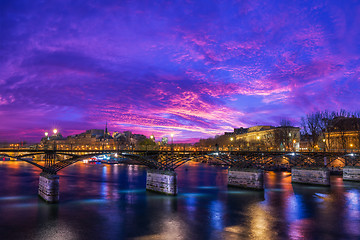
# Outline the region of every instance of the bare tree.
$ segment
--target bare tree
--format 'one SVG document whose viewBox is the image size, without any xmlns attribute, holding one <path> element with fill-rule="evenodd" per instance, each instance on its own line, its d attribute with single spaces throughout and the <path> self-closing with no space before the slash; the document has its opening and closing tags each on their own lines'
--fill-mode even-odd
<svg viewBox="0 0 360 240">
<path fill-rule="evenodd" d="M 358 112 L 354 112 L 353 116 L 355 119 L 354 123 L 355 137 L 354 136 L 355 140 L 354 142 L 355 144 L 355 148 L 358 150 L 360 150 L 360 111 L 356 111 Z"/>
<path fill-rule="evenodd" d="M 301 122 L 301 123 L 304 133 L 309 135 L 310 137 L 310 145 L 313 150 L 317 144 L 322 133 L 321 120 L 322 122 L 322 113 L 320 112 L 314 112 L 316 113 L 307 114 L 306 117 L 302 117 Z"/>
<path fill-rule="evenodd" d="M 335 113 L 333 112 L 330 113 L 330 112 L 326 110 L 322 112 L 320 112 L 321 116 L 320 125 L 321 127 L 323 140 L 325 141 L 324 144 L 325 151 L 327 151 L 332 150 L 334 141 L 332 137 L 332 130 L 333 126 L 332 126 Z"/>
</svg>

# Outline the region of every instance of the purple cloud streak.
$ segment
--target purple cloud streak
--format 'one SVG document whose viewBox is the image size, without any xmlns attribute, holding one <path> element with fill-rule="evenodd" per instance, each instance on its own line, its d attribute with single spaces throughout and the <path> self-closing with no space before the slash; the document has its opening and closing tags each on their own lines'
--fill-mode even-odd
<svg viewBox="0 0 360 240">
<path fill-rule="evenodd" d="M 344 108 L 351 111 L 359 109 L 360 37 L 360 7 L 356 2 L 320 1 L 316 4 L 310 1 L 280 1 L 275 4 L 262 1 L 186 1 L 155 1 L 151 2 L 133 1 L 77 1 L 55 1 L 44 3 L 40 1 L 3 1 L 1 5 L 0 80 L 0 140 L 25 140 L 38 141 L 45 131 L 57 126 L 65 136 L 91 128 L 103 128 L 105 121 L 109 121 L 110 131 L 130 130 L 148 135 L 153 134 L 158 138 L 174 133 L 177 141 L 192 141 L 231 130 L 236 127 L 258 124 L 278 124 L 279 119 L 286 117 L 297 123 L 300 117 L 309 112 L 325 109 L 334 110 Z"/>
</svg>

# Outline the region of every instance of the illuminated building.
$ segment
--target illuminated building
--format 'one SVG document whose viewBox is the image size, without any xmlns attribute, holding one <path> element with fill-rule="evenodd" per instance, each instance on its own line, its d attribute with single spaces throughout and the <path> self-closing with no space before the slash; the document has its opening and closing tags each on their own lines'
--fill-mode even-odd
<svg viewBox="0 0 360 240">
<path fill-rule="evenodd" d="M 297 151 L 299 150 L 300 136 L 300 127 L 284 126 L 280 127 L 266 126 L 255 126 L 248 128 L 242 128 L 234 129 L 234 133 L 231 135 L 234 137 L 233 144 L 234 146 L 244 150 L 280 150 Z"/>
</svg>

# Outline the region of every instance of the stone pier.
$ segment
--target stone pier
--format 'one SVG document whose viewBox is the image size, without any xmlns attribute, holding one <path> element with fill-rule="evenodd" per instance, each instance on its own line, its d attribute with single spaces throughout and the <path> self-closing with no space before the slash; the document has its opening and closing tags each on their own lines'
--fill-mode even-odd
<svg viewBox="0 0 360 240">
<path fill-rule="evenodd" d="M 343 180 L 352 181 L 360 181 L 360 167 L 358 166 L 345 166 L 343 169 Z"/>
<path fill-rule="evenodd" d="M 245 188 L 251 189 L 262 190 L 264 189 L 264 174 L 262 170 L 252 169 L 229 169 L 228 172 L 228 185 L 231 186 Z"/>
<path fill-rule="evenodd" d="M 307 184 L 322 185 L 329 186 L 330 184 L 330 173 L 328 169 L 324 168 L 309 168 L 293 167 L 291 170 L 291 181 L 294 183 L 302 183 Z"/>
<path fill-rule="evenodd" d="M 59 201 L 59 176 L 55 174 L 51 174 L 43 172 L 40 175 L 39 179 L 39 183 L 38 194 L 42 199 L 49 203 L 54 203 Z"/>
<path fill-rule="evenodd" d="M 177 184 L 177 175 L 175 171 L 164 170 L 160 170 L 148 169 L 147 172 L 146 185 L 146 189 L 149 190 L 169 195 L 177 195 L 178 191 Z"/>
</svg>

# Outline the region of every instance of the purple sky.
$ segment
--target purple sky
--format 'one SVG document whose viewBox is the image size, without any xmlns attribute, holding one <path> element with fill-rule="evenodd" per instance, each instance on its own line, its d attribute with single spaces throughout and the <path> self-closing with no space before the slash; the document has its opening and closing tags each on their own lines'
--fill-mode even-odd
<svg viewBox="0 0 360 240">
<path fill-rule="evenodd" d="M 229 131 L 236 127 L 264 124 L 277 125 L 281 118 L 288 118 L 298 125 L 301 115 L 318 110 L 337 110 L 341 108 L 352 111 L 360 109 L 360 2 L 351 0 L 317 1 L 266 1 L 262 0 L 220 1 L 203 0 L 171 1 L 122 1 L 100 0 L 73 1 L 3 0 L 0 4 L 0 140 L 17 141 L 24 140 L 39 141 L 45 131 L 57 127 L 65 136 L 93 128 L 103 128 L 107 120 L 110 132 L 129 130 L 147 135 L 154 134 L 157 139 L 174 133 L 176 142 L 192 141 Z"/>
</svg>

